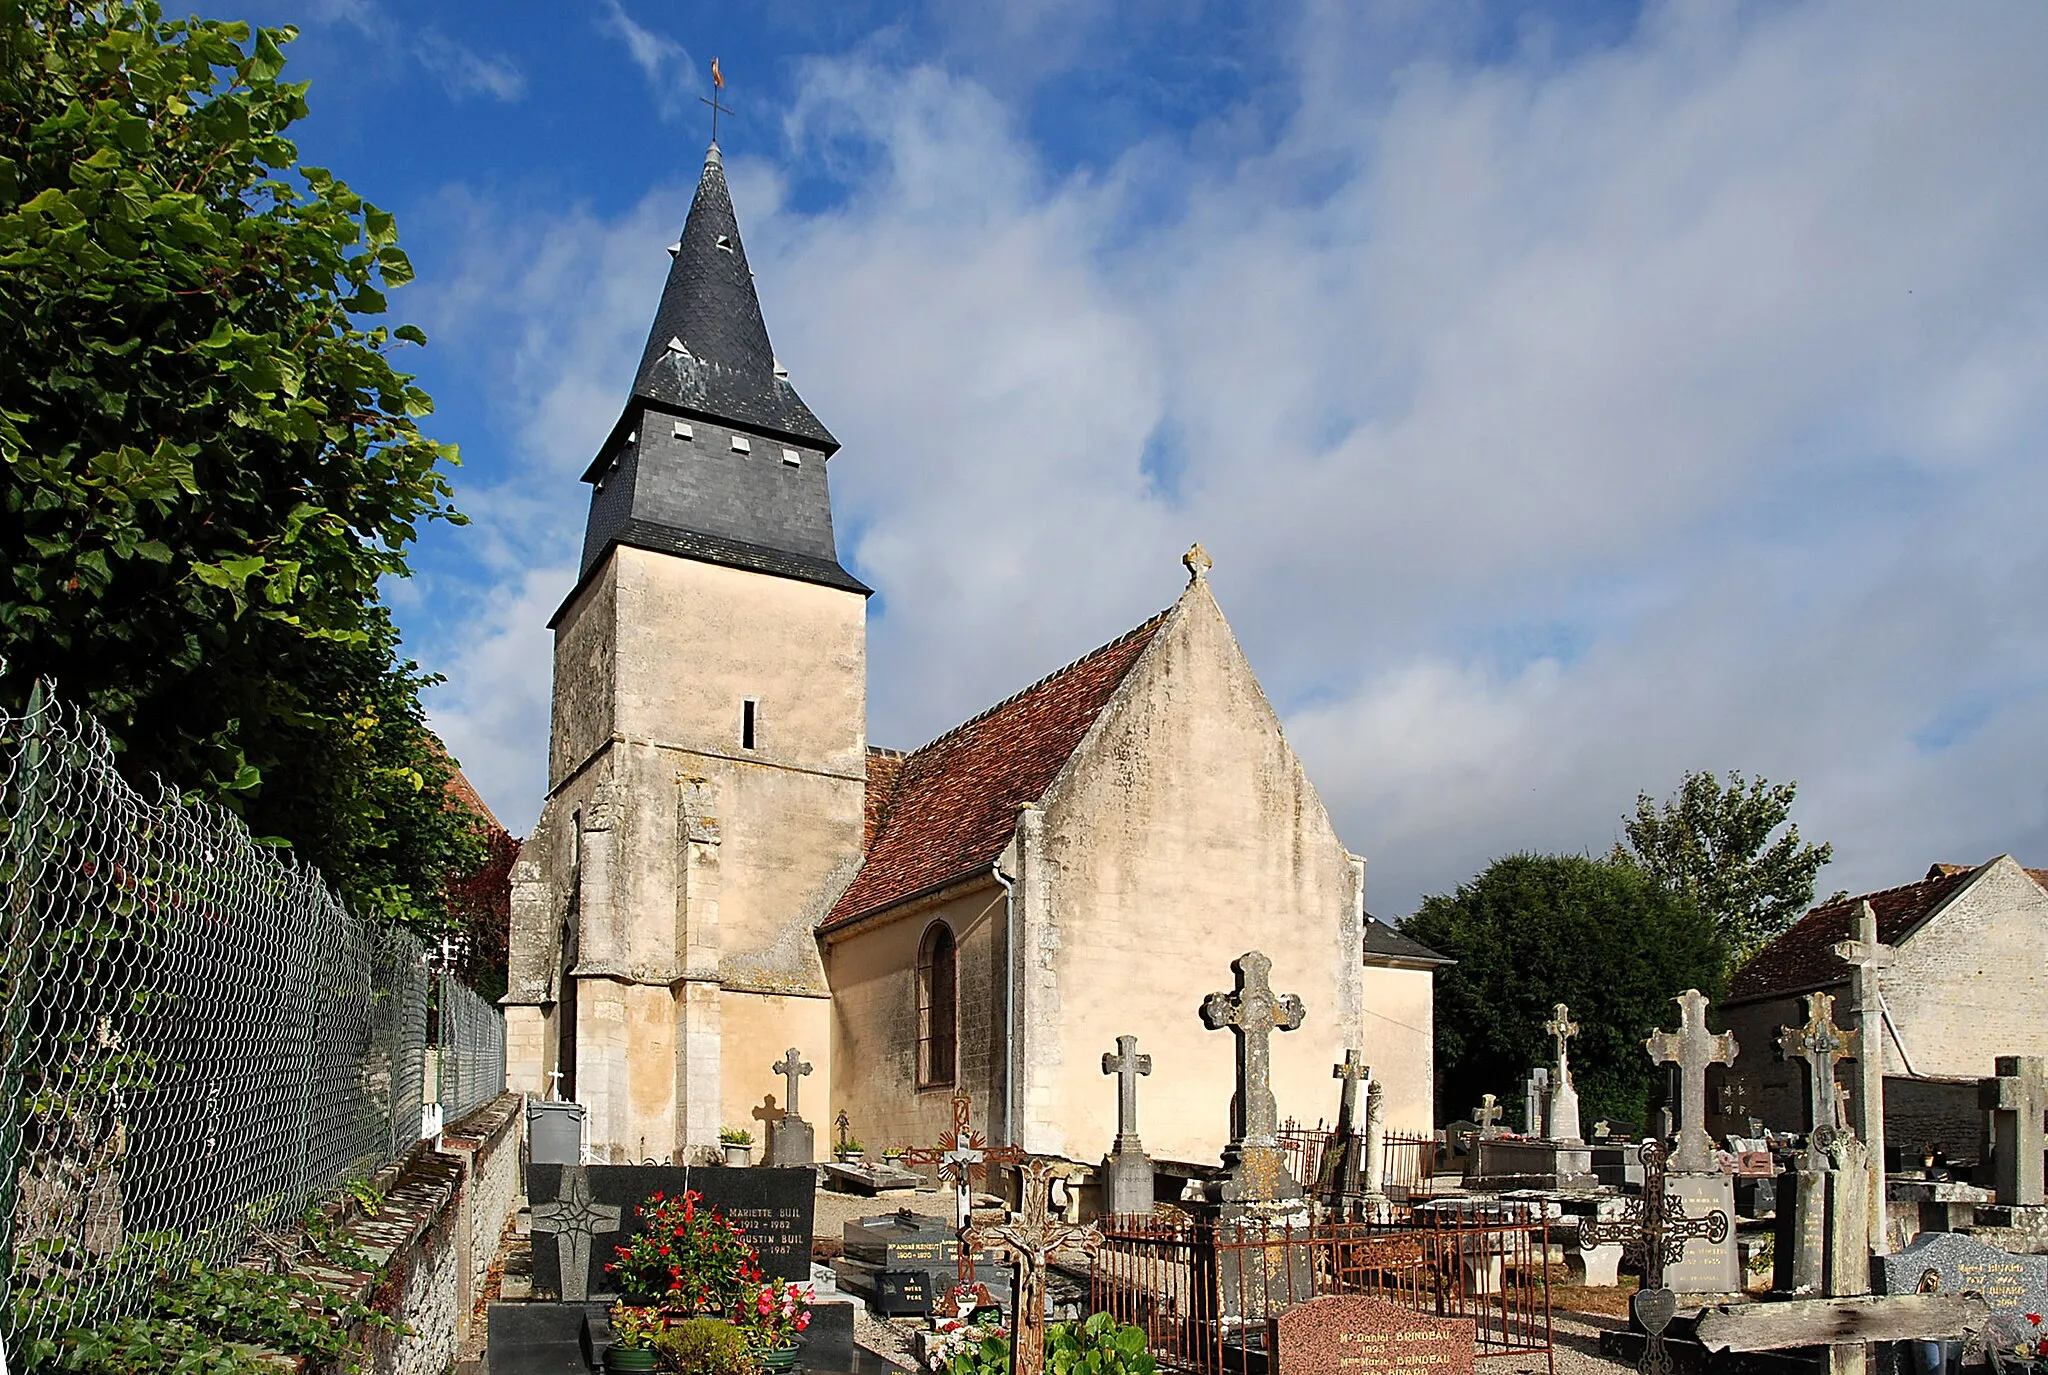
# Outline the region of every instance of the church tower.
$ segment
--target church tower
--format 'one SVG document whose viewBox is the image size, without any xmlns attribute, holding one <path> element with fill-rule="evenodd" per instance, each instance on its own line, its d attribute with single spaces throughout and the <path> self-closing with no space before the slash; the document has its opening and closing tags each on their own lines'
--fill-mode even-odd
<svg viewBox="0 0 2048 1375">
<path fill-rule="evenodd" d="M 860 861 L 865 761 L 865 599 L 870 592 L 837 561 L 826 464 L 839 445 L 791 386 L 770 345 L 716 145 L 710 151 L 622 414 L 582 477 L 592 488 L 578 582 L 556 614 L 549 798 L 515 869 L 507 1020 L 509 1087 L 576 1098 L 588 1107 L 591 1149 L 608 1161 L 702 1159 L 725 1124 L 763 1132 L 751 1113 L 779 1083 L 767 1068 L 788 1046 L 799 1046 L 825 1085 L 831 1083 L 829 995 L 813 930 Z"/>
</svg>

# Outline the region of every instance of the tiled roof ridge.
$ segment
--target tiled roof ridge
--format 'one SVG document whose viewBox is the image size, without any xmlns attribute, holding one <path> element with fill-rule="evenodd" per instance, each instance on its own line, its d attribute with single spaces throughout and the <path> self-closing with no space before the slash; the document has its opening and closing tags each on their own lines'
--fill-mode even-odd
<svg viewBox="0 0 2048 1375">
<path fill-rule="evenodd" d="M 1151 632 L 1172 613 L 1174 607 L 1168 607 L 1134 628 L 1098 646 L 955 726 L 908 753 L 905 757 L 915 757 L 948 742 L 987 720 L 1053 681 L 1103 655 L 1122 647 L 1133 639 Z"/>
<path fill-rule="evenodd" d="M 1854 895 L 1813 907 L 1801 917 L 1801 921 L 1818 914 L 1846 907 L 1852 908 L 1865 901 L 1875 902 L 1880 899 L 1919 889 L 1931 884 L 1943 882 L 1985 868 L 1985 864 L 1971 866 L 1939 864 L 1932 867 L 1928 875 L 1908 883 Z M 1945 872 L 1936 873 L 1934 868 Z"/>
<path fill-rule="evenodd" d="M 1737 969 L 1729 983 L 1728 998 L 1730 1002 L 1780 996 L 1841 981 L 1848 968 L 1833 954 L 1833 942 L 1851 936 L 1854 913 L 1866 902 L 1876 911 L 1881 940 L 1896 946 L 1932 918 L 1940 908 L 1970 886 L 1998 859 L 1973 867 L 1933 865 L 1927 877 L 1909 883 L 1855 895 L 1812 908 L 1756 952 Z"/>
</svg>

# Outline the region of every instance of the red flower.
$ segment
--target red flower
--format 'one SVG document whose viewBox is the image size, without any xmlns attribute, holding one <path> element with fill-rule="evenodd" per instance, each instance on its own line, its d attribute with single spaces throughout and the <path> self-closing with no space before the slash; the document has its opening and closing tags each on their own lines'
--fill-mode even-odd
<svg viewBox="0 0 2048 1375">
<path fill-rule="evenodd" d="M 2041 1315 L 2037 1313 L 2028 1313 L 2024 1315 L 2029 1322 L 2037 1326 L 2041 1325 L 2043 1320 Z"/>
</svg>

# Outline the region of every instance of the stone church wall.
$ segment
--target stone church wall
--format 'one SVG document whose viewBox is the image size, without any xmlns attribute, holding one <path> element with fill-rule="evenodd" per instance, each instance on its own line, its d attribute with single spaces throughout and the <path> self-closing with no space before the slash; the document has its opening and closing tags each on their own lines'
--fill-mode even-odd
<svg viewBox="0 0 2048 1375">
<path fill-rule="evenodd" d="M 1100 1062 L 1119 1034 L 1135 1034 L 1155 1069 L 1140 1089 L 1140 1128 L 1148 1151 L 1161 1158 L 1213 1162 L 1228 1138 L 1234 1071 L 1233 1034 L 1206 1029 L 1197 1012 L 1206 993 L 1231 988 L 1230 959 L 1255 948 L 1272 957 L 1275 990 L 1299 994 L 1308 1008 L 1303 1028 L 1273 1037 L 1273 1080 L 1281 1115 L 1309 1119 L 1334 1114 L 1337 1098 L 1330 1068 L 1363 1037 L 1362 895 L 1353 865 L 1204 581 L 1191 587 L 1044 800 L 1042 853 L 1019 862 L 1028 920 L 1021 934 L 1023 1091 L 1019 1106 L 1022 1145 L 1079 1159 L 1102 1157 L 1115 1135 L 1116 1093 Z M 1410 1068 L 1389 1063 L 1383 1072 L 1405 1080 Z"/>
<path fill-rule="evenodd" d="M 1386 1127 L 1389 1131 L 1428 1134 L 1435 1122 L 1432 1074 L 1434 1047 L 1433 1020 L 1433 974 L 1430 970 L 1367 966 L 1364 970 L 1363 1054 L 1383 1088 Z M 1305 1123 L 1336 1120 L 1336 1099 L 1332 1092 L 1328 1108 L 1295 1115 Z"/>
</svg>

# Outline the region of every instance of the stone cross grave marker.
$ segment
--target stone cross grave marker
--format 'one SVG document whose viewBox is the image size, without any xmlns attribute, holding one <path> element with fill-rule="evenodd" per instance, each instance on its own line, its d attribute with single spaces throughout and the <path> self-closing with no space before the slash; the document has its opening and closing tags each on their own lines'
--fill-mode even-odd
<svg viewBox="0 0 2048 1375">
<path fill-rule="evenodd" d="M 1805 1027 L 1781 1029 L 1777 1045 L 1784 1059 L 1803 1059 L 1807 1065 L 1810 1129 L 1808 1156 L 1814 1169 L 1826 1169 L 1825 1149 L 1842 1131 L 1839 1088 L 1834 1067 L 1840 1060 L 1857 1053 L 1858 1033 L 1841 1031 L 1832 1021 L 1834 997 L 1821 991 L 1805 995 L 1809 1015 Z"/>
<path fill-rule="evenodd" d="M 1870 1201 L 1872 1212 L 1871 1240 L 1879 1255 L 1889 1250 L 1885 1223 L 1883 1047 L 1881 973 L 1896 962 L 1895 950 L 1879 941 L 1876 913 L 1867 899 L 1860 904 L 1853 937 L 1833 945 L 1833 953 L 1854 971 L 1851 990 L 1851 1009 L 1855 1016 L 1862 1052 L 1857 1059 L 1855 1090 L 1851 1103 L 1853 1129 L 1868 1148 L 1872 1173 Z"/>
<path fill-rule="evenodd" d="M 1305 1020 L 1305 1007 L 1297 994 L 1276 995 L 1270 984 L 1271 959 L 1259 951 L 1249 951 L 1232 962 L 1235 990 L 1210 994 L 1201 1005 L 1201 1017 L 1210 1030 L 1230 1029 L 1234 1033 L 1237 1053 L 1237 1084 L 1232 1141 L 1223 1154 L 1231 1173 L 1223 1193 L 1229 1202 L 1265 1202 L 1300 1196 L 1300 1186 L 1289 1173 L 1277 1141 L 1277 1105 L 1271 1083 L 1270 1033 L 1298 1029 Z"/>
<path fill-rule="evenodd" d="M 1062 1161 L 1040 1158 L 1023 1162 L 1021 1209 L 1017 1220 L 1000 1226 L 971 1226 L 960 1233 L 963 1273 L 972 1274 L 972 1251 L 987 1251 L 1014 1265 L 1012 1375 L 1040 1375 L 1044 1371 L 1046 1270 L 1053 1253 L 1073 1250 L 1090 1257 L 1105 1241 L 1099 1227 L 1052 1220 L 1049 1210 L 1053 1179 L 1072 1179 L 1075 1168 Z"/>
<path fill-rule="evenodd" d="M 617 1234 L 620 1229 L 621 1207 L 593 1202 L 587 1170 L 581 1166 L 567 1166 L 560 1196 L 555 1200 L 536 1204 L 532 1209 L 531 1231 L 537 1236 L 555 1235 L 559 1259 L 560 1299 L 564 1302 L 582 1302 L 588 1298 L 587 1288 L 592 1245 L 597 1236 Z"/>
<path fill-rule="evenodd" d="M 940 1316 L 964 1316 L 976 1306 L 993 1302 L 976 1279 L 972 1251 L 966 1243 L 972 1223 L 972 1186 L 986 1181 L 989 1164 L 1022 1164 L 1026 1153 L 1013 1145 L 993 1148 L 972 1125 L 970 1096 L 960 1092 L 952 1098 L 953 1129 L 933 1147 L 909 1149 L 902 1158 L 909 1164 L 935 1164 L 942 1179 L 954 1184 L 956 1192 L 956 1224 L 960 1239 L 956 1289 L 935 1307 L 946 1309 Z"/>
<path fill-rule="evenodd" d="M 1117 1050 L 1103 1053 L 1102 1068 L 1104 1075 L 1115 1075 L 1118 1079 L 1118 1127 L 1114 1153 L 1119 1154 L 1140 1149 L 1137 1119 L 1137 1077 L 1151 1075 L 1153 1067 L 1152 1056 L 1136 1053 L 1137 1037 L 1130 1035 L 1120 1035 L 1117 1039 Z"/>
<path fill-rule="evenodd" d="M 1992 1115 L 1993 1185 L 1999 1202 L 2008 1206 L 2041 1205 L 2044 1201 L 2043 1118 L 2048 1109 L 2048 1079 L 2044 1079 L 2044 1059 L 2030 1056 L 2003 1056 L 1995 1058 L 1995 1077 L 1980 1080 L 1980 1105 Z"/>
<path fill-rule="evenodd" d="M 1363 1063 L 1361 1050 L 1347 1047 L 1343 1062 L 1333 1066 L 1333 1078 L 1341 1082 L 1339 1107 L 1336 1125 L 1326 1146 L 1319 1170 L 1319 1187 L 1325 1192 L 1339 1195 L 1355 1191 L 1359 1183 L 1356 1163 L 1358 1156 L 1358 1096 L 1360 1085 L 1373 1083 L 1371 1067 Z"/>
<path fill-rule="evenodd" d="M 1546 1122 L 1546 1106 L 1550 1088 L 1550 1072 L 1547 1067 L 1539 1066 L 1532 1069 L 1525 1083 L 1525 1101 L 1524 1134 L 1532 1138 L 1544 1138 L 1549 1134 Z"/>
<path fill-rule="evenodd" d="M 1568 1005 L 1561 1002 L 1554 1005 L 1552 1017 L 1545 1027 L 1556 1041 L 1556 1066 L 1551 1078 L 1546 1113 L 1546 1129 L 1551 1139 L 1576 1143 L 1582 1139 L 1578 1096 L 1570 1074 L 1568 1058 L 1568 1042 L 1580 1029 L 1570 1016 Z"/>
<path fill-rule="evenodd" d="M 1645 1040 L 1645 1047 L 1654 1063 L 1678 1065 L 1681 1109 L 1677 1145 L 1670 1162 L 1673 1169 L 1681 1173 L 1708 1173 L 1714 1169 L 1712 1142 L 1706 1130 L 1706 1071 L 1711 1064 L 1733 1065 L 1739 1049 L 1732 1033 L 1711 1034 L 1706 1027 L 1706 1012 L 1710 1002 L 1695 988 L 1674 999 L 1682 1012 L 1679 1032 L 1656 1032 Z"/>
<path fill-rule="evenodd" d="M 1481 1104 L 1473 1110 L 1473 1121 L 1478 1126 L 1480 1137 L 1491 1138 L 1498 1135 L 1500 1130 L 1497 1125 L 1504 1111 L 1494 1094 L 1488 1093 L 1482 1096 Z"/>
<path fill-rule="evenodd" d="M 802 1061 L 797 1047 L 790 1047 L 782 1060 L 771 1066 L 771 1070 L 785 1078 L 784 1113 L 786 1117 L 799 1117 L 798 1100 L 800 1079 L 813 1073 L 813 1067 L 808 1063 Z"/>
<path fill-rule="evenodd" d="M 1676 1292 L 1664 1287 L 1665 1267 L 1682 1261 L 1688 1241 L 1701 1238 L 1716 1246 L 1728 1241 L 1732 1228 L 1730 1214 L 1717 1208 L 1701 1216 L 1689 1216 L 1668 1196 L 1665 1184 L 1665 1146 L 1655 1138 L 1638 1146 L 1638 1157 L 1644 1168 L 1643 1193 L 1628 1200 L 1620 1217 L 1584 1219 L 1580 1224 L 1580 1248 L 1617 1243 L 1636 1259 L 1643 1279 L 1632 1306 L 1647 1335 L 1636 1369 L 1644 1375 L 1668 1375 L 1672 1367 L 1661 1336 L 1676 1312 Z"/>
</svg>

